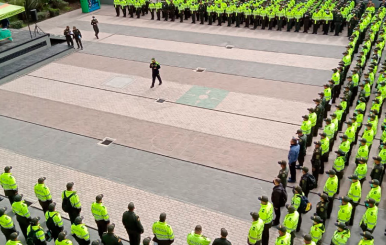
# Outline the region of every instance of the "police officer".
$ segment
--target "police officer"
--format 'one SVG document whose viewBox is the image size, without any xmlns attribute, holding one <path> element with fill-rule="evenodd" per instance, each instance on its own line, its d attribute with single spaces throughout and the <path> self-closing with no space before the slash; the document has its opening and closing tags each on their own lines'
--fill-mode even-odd
<svg viewBox="0 0 386 245">
<path fill-rule="evenodd" d="M 310 227 L 310 232 L 309 232 L 311 240 L 314 242 L 316 243 L 314 244 L 321 245 L 322 243 L 322 237 L 325 232 L 325 227 L 323 223 L 324 221 L 318 216 L 312 216 L 311 219 L 313 222 L 313 224 L 311 228 Z"/>
<path fill-rule="evenodd" d="M 300 180 L 300 186 L 305 196 L 308 197 L 308 195 L 310 191 L 311 179 L 309 178 L 312 178 L 308 172 L 309 172 L 309 169 L 307 167 L 303 167 L 302 170 L 302 174 L 303 174 Z"/>
<path fill-rule="evenodd" d="M 4 169 L 4 174 L 3 172 L 0 176 L 0 183 L 4 190 L 5 196 L 8 197 L 9 200 L 11 205 L 12 205 L 14 201 L 14 197 L 18 192 L 18 187 L 15 178 L 13 177 L 11 172 L 12 166 L 6 166 Z"/>
<path fill-rule="evenodd" d="M 264 224 L 264 227 L 262 237 L 262 245 L 268 245 L 269 239 L 269 229 L 270 229 L 272 225 L 273 215 L 273 205 L 268 201 L 268 197 L 266 196 L 257 197 L 259 198 L 257 199 L 261 201 L 261 207 L 259 211 L 259 217 L 263 220 Z"/>
<path fill-rule="evenodd" d="M 350 231 L 344 223 L 335 223 L 335 226 L 337 226 L 337 230 L 334 233 L 331 242 L 332 245 L 343 245 L 347 244 L 347 242 L 351 235 Z"/>
<path fill-rule="evenodd" d="M 74 182 L 68 182 L 66 186 L 67 191 L 63 191 L 62 196 L 62 207 L 64 212 L 68 213 L 71 223 L 72 224 L 74 223 L 75 219 L 75 218 L 79 216 L 81 211 L 81 203 L 76 191 L 73 191 Z"/>
<path fill-rule="evenodd" d="M 380 184 L 383 180 L 383 172 L 384 168 L 382 164 L 381 163 L 382 160 L 380 156 L 375 156 L 374 158 L 373 156 L 374 162 L 374 166 L 371 172 L 370 176 L 372 180 L 378 180 Z"/>
<path fill-rule="evenodd" d="M 90 238 L 89 233 L 87 228 L 83 222 L 83 217 L 81 216 L 77 216 L 79 217 L 76 217 L 74 222 L 71 226 L 71 233 L 72 235 L 78 243 L 80 245 L 86 245 L 90 244 Z"/>
<path fill-rule="evenodd" d="M 144 244 L 142 245 L 150 245 L 151 239 L 151 237 L 146 237 L 148 238 L 144 238 L 142 243 Z"/>
<path fill-rule="evenodd" d="M 231 245 L 231 242 L 226 238 L 228 234 L 227 230 L 225 228 L 221 228 L 221 236 L 220 238 L 216 238 L 212 244 L 213 245 Z"/>
<path fill-rule="evenodd" d="M 368 169 L 367 164 L 367 160 L 365 158 L 361 157 L 356 159 L 358 163 L 358 164 L 354 172 L 355 175 L 358 176 L 359 182 L 360 182 L 362 186 L 365 180 L 366 180 L 367 170 Z"/>
<path fill-rule="evenodd" d="M 56 211 L 56 203 L 54 202 L 49 205 L 48 210 L 45 214 L 46 224 L 47 228 L 51 231 L 52 236 L 54 239 L 54 240 L 58 239 L 59 233 L 60 233 L 64 230 L 63 221 L 59 212 Z"/>
<path fill-rule="evenodd" d="M 276 240 L 275 245 L 289 245 L 291 241 L 291 236 L 289 232 L 288 234 L 286 227 L 282 225 L 280 225 L 276 227 L 278 229 L 279 235 Z"/>
<path fill-rule="evenodd" d="M 160 245 L 169 245 L 173 243 L 174 241 L 174 235 L 172 227 L 166 223 L 166 213 L 161 213 L 158 222 L 153 223 L 152 230 L 154 235 L 153 242 L 154 242 Z"/>
<path fill-rule="evenodd" d="M 302 192 L 302 188 L 299 186 L 295 186 L 297 187 L 293 188 L 293 194 L 294 194 L 291 201 L 291 205 L 296 209 L 294 210 L 298 210 L 301 204 L 302 196 L 305 194 Z M 296 230 L 297 232 L 301 230 L 300 229 L 302 221 L 301 213 L 299 213 L 299 217 Z"/>
<path fill-rule="evenodd" d="M 115 224 L 114 223 L 107 225 L 107 233 L 104 233 L 102 239 L 102 243 L 105 245 L 123 245 L 123 244 L 120 238 L 116 235 L 114 233 Z"/>
<path fill-rule="evenodd" d="M 373 233 L 374 230 L 376 226 L 377 222 L 378 208 L 375 204 L 375 200 L 371 198 L 365 201 L 366 211 L 363 215 L 361 220 L 360 222 L 360 226 L 362 230 L 363 231 L 367 231 L 371 233 Z"/>
<path fill-rule="evenodd" d="M 187 241 L 188 245 L 209 245 L 211 241 L 210 239 L 202 235 L 202 229 L 201 225 L 196 225 L 195 230 L 190 233 L 187 236 Z"/>
<path fill-rule="evenodd" d="M 342 150 L 338 149 L 340 150 L 334 152 L 337 154 L 337 158 L 334 160 L 333 169 L 336 173 L 336 175 L 338 178 L 338 185 L 337 194 L 339 194 L 340 188 L 340 182 L 343 177 L 343 171 L 345 167 L 345 154 Z"/>
<path fill-rule="evenodd" d="M 341 205 L 340 205 L 337 218 L 337 222 L 342 222 L 348 225 L 350 218 L 351 220 L 352 210 L 352 206 L 350 202 L 351 200 L 349 197 L 345 196 L 344 197 L 340 197 L 339 200 L 341 201 Z"/>
<path fill-rule="evenodd" d="M 294 206 L 287 204 L 286 207 L 288 211 L 288 213 L 285 217 L 284 221 L 283 222 L 283 226 L 286 227 L 287 231 L 291 235 L 290 244 L 293 245 L 294 240 L 295 236 L 295 231 L 298 225 L 300 215 L 299 214 L 296 210 Z"/>
<path fill-rule="evenodd" d="M 252 217 L 252 224 L 249 231 L 248 238 L 248 245 L 261 245 L 262 235 L 264 228 L 264 222 L 261 218 L 260 220 L 259 214 L 255 212 L 251 212 L 250 214 Z"/>
<path fill-rule="evenodd" d="M 328 195 L 324 193 L 318 193 L 318 194 L 320 197 L 320 201 L 317 203 L 316 208 L 316 213 L 314 213 L 314 215 L 320 217 L 323 221 L 323 225 L 324 225 L 327 218 L 327 211 L 329 203 Z"/>
<path fill-rule="evenodd" d="M 298 136 L 298 143 L 300 147 L 298 158 L 298 163 L 300 164 L 296 165 L 297 170 L 298 169 L 301 169 L 303 166 L 304 160 L 305 154 L 306 156 L 307 146 L 307 137 L 312 137 L 311 133 L 307 136 L 307 135 L 303 134 L 303 130 L 300 129 L 296 132 Z M 310 127 L 310 132 L 311 132 L 311 128 Z M 311 121 L 310 124 L 311 126 Z"/>
<path fill-rule="evenodd" d="M 5 214 L 5 212 L 7 209 L 7 207 L 2 207 L 4 208 L 0 208 L 0 224 L 1 230 L 5 237 L 7 241 L 10 239 L 10 235 L 14 232 L 16 232 L 16 230 L 13 221 L 11 217 Z"/>
<path fill-rule="evenodd" d="M 107 226 L 110 222 L 108 213 L 106 207 L 102 204 L 103 194 L 101 194 L 96 196 L 96 202 L 92 203 L 91 208 L 91 210 L 98 228 L 98 233 L 101 239 L 102 239 L 102 237 L 103 233 L 107 231 Z"/>
<path fill-rule="evenodd" d="M 135 245 L 140 245 L 141 235 L 144 231 L 144 229 L 141 223 L 139 216 L 134 213 L 134 211 L 135 207 L 133 202 L 128 203 L 128 211 L 124 211 L 122 218 L 122 222 L 128 234 L 130 242 L 130 244 Z"/>
<path fill-rule="evenodd" d="M 320 99 L 315 99 L 312 101 L 314 101 L 316 105 L 315 110 L 315 112 L 317 116 L 317 120 L 316 127 L 314 129 L 313 136 L 317 136 L 318 132 L 318 128 L 321 128 L 323 124 L 324 112 L 324 107 L 321 102 L 323 101 Z"/>
<path fill-rule="evenodd" d="M 370 198 L 375 200 L 375 204 L 377 207 L 381 199 L 381 195 L 382 193 L 380 185 L 379 187 L 380 182 L 378 180 L 374 179 L 375 180 L 369 181 L 371 189 L 366 197 L 366 200 L 370 199 Z"/>
<path fill-rule="evenodd" d="M 329 175 L 329 178 L 327 179 L 323 190 L 328 196 L 329 203 L 327 211 L 327 219 L 329 219 L 332 211 L 334 197 L 337 191 L 338 183 L 338 179 L 334 170 L 330 170 L 325 173 Z"/>
<path fill-rule="evenodd" d="M 34 244 L 35 245 L 46 245 L 47 243 L 47 241 L 45 239 L 45 233 L 43 229 L 40 225 L 39 223 L 40 217 L 35 217 L 31 219 L 31 223 L 27 230 L 27 236 L 32 236 Z M 31 235 L 29 234 L 32 233 Z"/>
<path fill-rule="evenodd" d="M 274 185 L 273 190 L 271 195 L 271 199 L 273 206 L 275 214 L 275 220 L 274 220 L 272 225 L 274 226 L 279 225 L 280 222 L 281 210 L 280 208 L 284 206 L 285 203 L 283 203 L 284 197 L 286 201 L 286 199 L 287 195 L 285 190 L 281 184 L 280 181 L 281 180 L 277 178 L 273 180 Z"/>
<path fill-rule="evenodd" d="M 42 208 L 44 213 L 45 213 L 48 211 L 48 207 L 51 202 L 52 204 L 52 197 L 49 189 L 44 183 L 46 179 L 45 177 L 42 177 L 38 179 L 38 183 L 34 186 L 34 190 L 36 197 L 37 197 Z"/>
<path fill-rule="evenodd" d="M 284 160 L 280 161 L 277 163 L 280 164 L 281 168 L 277 177 L 280 179 L 281 183 L 284 188 L 285 189 L 287 185 L 288 172 L 289 172 L 287 165 L 287 162 Z"/>
<path fill-rule="evenodd" d="M 315 146 L 312 157 L 311 161 L 312 167 L 312 174 L 314 177 L 316 181 L 316 186 L 318 184 L 318 180 L 320 169 L 321 164 L 322 156 L 321 142 L 319 141 L 315 142 L 314 141 Z M 318 186 L 314 187 L 316 188 Z"/>
<path fill-rule="evenodd" d="M 373 245 L 374 243 L 374 238 L 370 232 L 365 232 L 367 231 L 360 233 L 361 239 L 358 244 L 359 245 Z"/>
<path fill-rule="evenodd" d="M 27 229 L 30 224 L 31 218 L 31 216 L 27 205 L 22 199 L 22 195 L 17 194 L 14 198 L 14 202 L 12 205 L 12 212 L 16 214 L 16 218 L 19 224 L 21 230 L 26 240 L 27 236 Z"/>
<path fill-rule="evenodd" d="M 63 231 L 59 233 L 58 236 L 57 241 L 55 238 L 55 245 L 71 245 L 73 244 L 71 240 L 67 239 L 66 234 L 67 236 L 67 232 L 65 231 Z"/>
<path fill-rule="evenodd" d="M 15 232 L 13 232 L 10 236 L 10 238 L 5 245 L 24 245 L 18 240 L 18 236 L 19 232 L 17 231 Z"/>
</svg>

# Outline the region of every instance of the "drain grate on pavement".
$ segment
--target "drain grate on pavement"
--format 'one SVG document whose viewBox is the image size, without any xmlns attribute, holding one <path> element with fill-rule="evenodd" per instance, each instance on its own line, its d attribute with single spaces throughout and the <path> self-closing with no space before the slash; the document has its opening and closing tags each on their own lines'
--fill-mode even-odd
<svg viewBox="0 0 386 245">
<path fill-rule="evenodd" d="M 166 101 L 163 99 L 157 99 L 156 102 L 160 103 L 164 103 Z"/>
<path fill-rule="evenodd" d="M 108 146 L 112 144 L 115 140 L 116 139 L 109 138 L 107 137 L 105 138 L 100 142 L 97 144 L 104 146 Z"/>
<path fill-rule="evenodd" d="M 205 68 L 201 68 L 199 67 L 194 70 L 196 72 L 203 72 L 207 69 Z"/>
</svg>

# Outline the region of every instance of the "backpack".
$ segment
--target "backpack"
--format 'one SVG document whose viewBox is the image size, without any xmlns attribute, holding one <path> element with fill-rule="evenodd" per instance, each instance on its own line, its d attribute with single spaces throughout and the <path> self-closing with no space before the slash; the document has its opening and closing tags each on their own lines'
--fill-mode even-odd
<svg viewBox="0 0 386 245">
<path fill-rule="evenodd" d="M 53 219 L 57 214 L 56 212 L 51 218 L 48 213 L 48 218 L 46 222 L 47 228 L 52 231 L 53 230 L 54 230 L 56 226 L 54 221 Z"/>
<path fill-rule="evenodd" d="M 307 183 L 309 191 L 310 190 L 311 190 L 315 188 L 316 188 L 317 185 L 316 180 L 314 176 L 309 174 L 308 177 Z"/>
<path fill-rule="evenodd" d="M 308 199 L 305 195 L 301 195 L 303 196 L 300 196 L 301 200 L 298 210 L 299 213 L 302 214 L 308 213 L 312 208 L 312 204 L 311 204 Z"/>
<path fill-rule="evenodd" d="M 72 207 L 71 203 L 70 198 L 75 195 L 75 192 L 70 195 L 71 196 L 66 197 L 65 192 L 64 190 L 63 195 L 64 197 L 62 203 L 62 207 L 63 211 L 68 213 L 69 212 L 71 211 Z"/>
<path fill-rule="evenodd" d="M 29 234 L 27 236 L 26 241 L 27 245 L 35 245 L 35 242 L 37 238 L 36 239 L 36 234 L 39 230 L 40 232 L 40 229 L 36 230 L 36 231 L 32 229 L 32 224 L 31 227 Z"/>
<path fill-rule="evenodd" d="M 286 190 L 283 188 L 282 190 L 282 194 L 280 198 L 280 207 L 284 207 L 287 201 L 288 197 Z"/>
</svg>

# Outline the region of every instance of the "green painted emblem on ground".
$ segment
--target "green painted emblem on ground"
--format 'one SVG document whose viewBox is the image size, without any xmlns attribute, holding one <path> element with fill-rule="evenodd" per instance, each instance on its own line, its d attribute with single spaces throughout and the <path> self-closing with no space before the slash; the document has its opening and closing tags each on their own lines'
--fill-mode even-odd
<svg viewBox="0 0 386 245">
<path fill-rule="evenodd" d="M 192 88 L 179 98 L 176 102 L 178 103 L 205 108 L 212 109 L 216 108 L 219 103 L 227 96 L 229 92 L 228 91 L 214 88 L 203 87 L 199 86 L 193 86 Z"/>
</svg>

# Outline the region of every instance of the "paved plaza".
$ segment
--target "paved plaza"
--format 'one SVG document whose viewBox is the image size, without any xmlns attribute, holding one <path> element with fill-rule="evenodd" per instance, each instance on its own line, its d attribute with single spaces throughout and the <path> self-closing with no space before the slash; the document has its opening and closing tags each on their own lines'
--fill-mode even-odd
<svg viewBox="0 0 386 245">
<path fill-rule="evenodd" d="M 48 33 L 61 35 L 65 26 L 76 26 L 83 33 L 84 51 L 76 50 L 67 56 L 40 67 L 11 81 L 0 81 L 0 152 L 1 168 L 10 164 L 21 193 L 32 203 L 33 214 L 41 214 L 39 205 L 33 193 L 33 187 L 39 177 L 46 176 L 54 201 L 61 203 L 60 196 L 67 182 L 73 181 L 81 200 L 86 223 L 93 230 L 96 226 L 89 209 L 96 196 L 102 193 L 112 221 L 117 224 L 117 234 L 127 240 L 127 235 L 121 223 L 121 216 L 130 201 L 136 203 L 136 211 L 146 229 L 142 237 L 151 236 L 151 226 L 162 211 L 168 214 L 167 222 L 174 228 L 176 245 L 186 244 L 186 236 L 198 224 L 203 225 L 203 234 L 215 240 L 223 227 L 227 228 L 230 242 L 236 245 L 245 244 L 251 220 L 250 212 L 259 210 L 260 205 L 257 198 L 262 195 L 270 196 L 273 187 L 272 180 L 277 176 L 279 169 L 278 160 L 287 160 L 290 141 L 300 127 L 303 115 L 308 114 L 307 108 L 315 106 L 312 102 L 332 75 L 331 69 L 336 67 L 348 42 L 345 36 L 340 37 L 260 30 L 250 30 L 176 22 L 152 21 L 149 16 L 139 19 L 116 17 L 112 6 L 102 6 L 101 10 L 84 15 L 78 10 L 39 23 L 39 27 Z M 386 202 L 384 197 L 380 207 L 377 227 L 374 233 L 375 241 L 381 241 L 386 223 Z M 162 85 L 150 89 L 151 81 L 150 60 L 154 57 L 161 65 Z M 361 204 L 357 209 L 349 245 L 357 244 L 360 238 L 359 222 L 366 208 Z M 339 204 L 337 199 L 331 218 L 328 222 L 323 244 L 330 244 Z M 295 245 L 302 245 L 301 235 L 309 232 L 313 211 L 303 217 L 302 228 L 295 241 Z M 319 199 L 316 193 L 321 191 L 327 175 L 319 176 L 319 187 L 308 196 L 315 207 Z M 93 15 L 99 20 L 100 39 L 95 38 L 90 22 Z M 343 179 L 340 194 L 345 195 L 349 187 L 349 179 Z M 97 144 L 106 137 L 114 139 L 114 143 L 108 147 Z M 309 167 L 313 146 L 307 150 L 305 165 Z M 278 231 L 272 228 L 270 244 L 274 244 Z M 330 169 L 336 154 L 332 153 L 325 169 Z M 345 170 L 345 177 L 354 172 L 354 163 Z M 362 196 L 366 195 L 370 188 L 367 182 L 363 185 Z M 371 156 L 377 154 L 377 149 L 373 146 Z M 96 239 L 98 235 L 93 231 L 90 238 Z M 205 72 L 197 72 L 195 68 L 204 68 Z M 10 205 L 5 199 L 0 206 Z M 0 243 L 4 245 L 4 238 L 0 235 Z M 282 221 L 287 212 L 282 210 Z M 288 188 L 289 199 L 293 192 Z M 227 45 L 235 46 L 228 50 Z"/>
</svg>

